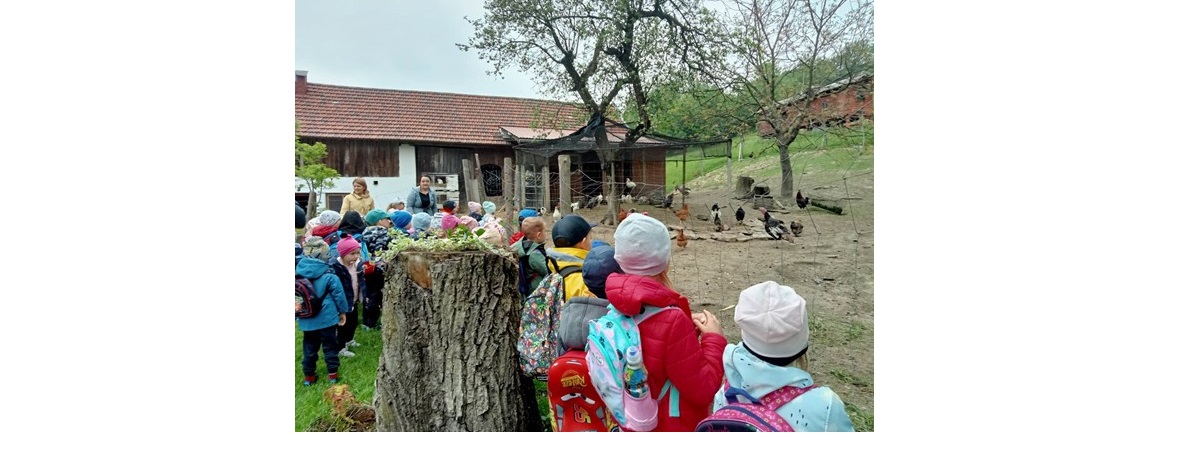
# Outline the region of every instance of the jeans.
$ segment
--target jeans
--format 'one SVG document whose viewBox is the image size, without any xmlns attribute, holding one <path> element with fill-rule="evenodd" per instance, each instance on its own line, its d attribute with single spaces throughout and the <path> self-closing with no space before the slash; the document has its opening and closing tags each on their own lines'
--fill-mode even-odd
<svg viewBox="0 0 1193 451">
<path fill-rule="evenodd" d="M 337 327 L 333 325 L 322 329 L 303 332 L 303 352 L 302 367 L 304 376 L 315 376 L 317 359 L 320 346 L 323 350 L 325 363 L 329 374 L 338 372 L 339 360 L 338 354 L 342 346 L 337 346 Z"/>
<path fill-rule="evenodd" d="M 351 306 L 351 311 L 345 314 L 346 318 L 345 324 L 342 326 L 337 326 L 337 336 L 339 348 L 337 349 L 345 349 L 348 342 L 354 339 L 355 332 L 359 322 L 359 312 L 358 303 L 354 302 L 354 305 Z"/>
</svg>

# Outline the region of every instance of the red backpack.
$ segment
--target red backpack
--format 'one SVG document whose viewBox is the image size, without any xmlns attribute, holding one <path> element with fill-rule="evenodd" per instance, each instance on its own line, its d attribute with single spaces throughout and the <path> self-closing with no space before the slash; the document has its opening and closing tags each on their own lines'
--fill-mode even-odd
<svg viewBox="0 0 1193 451">
<path fill-rule="evenodd" d="M 590 378 L 584 350 L 570 350 L 559 357 L 550 365 L 547 382 L 547 391 L 552 423 L 552 430 L 558 432 L 606 432 L 619 430 L 617 424 L 607 410 Z"/>
<path fill-rule="evenodd" d="M 785 386 L 766 395 L 760 400 L 753 397 L 743 390 L 729 385 L 727 379 L 723 386 L 727 404 L 699 423 L 696 428 L 695 432 L 795 432 L 794 428 L 777 413 L 777 409 L 805 393 L 818 387 L 814 385 L 803 388 Z M 750 402 L 739 402 L 738 396 L 745 398 Z"/>
</svg>

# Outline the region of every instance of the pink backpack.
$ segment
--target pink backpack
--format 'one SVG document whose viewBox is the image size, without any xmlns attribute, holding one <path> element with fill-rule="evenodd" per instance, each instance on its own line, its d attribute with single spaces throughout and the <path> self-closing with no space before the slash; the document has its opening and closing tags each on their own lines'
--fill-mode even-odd
<svg viewBox="0 0 1193 451">
<path fill-rule="evenodd" d="M 760 401 L 743 390 L 729 385 L 727 379 L 724 384 L 725 397 L 727 404 L 699 423 L 696 428 L 695 432 L 795 432 L 791 425 L 777 413 L 777 409 L 818 386 L 814 385 L 804 388 L 785 386 L 766 395 Z M 748 403 L 738 401 L 738 396 L 748 399 Z"/>
</svg>

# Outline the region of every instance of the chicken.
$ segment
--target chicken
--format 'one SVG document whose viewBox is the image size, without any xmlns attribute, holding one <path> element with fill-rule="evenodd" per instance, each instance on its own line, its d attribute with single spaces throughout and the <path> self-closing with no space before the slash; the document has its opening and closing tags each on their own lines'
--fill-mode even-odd
<svg viewBox="0 0 1193 451">
<path fill-rule="evenodd" d="M 793 236 L 797 237 L 801 235 L 803 228 L 802 222 L 797 220 L 790 223 L 790 230 Z"/>
<path fill-rule="evenodd" d="M 722 225 L 721 218 L 720 209 L 718 204 L 714 204 L 711 208 L 712 216 L 712 221 L 714 225 L 714 231 L 720 232 L 724 230 L 723 223 Z"/>
<path fill-rule="evenodd" d="M 626 194 L 621 197 L 621 201 L 624 203 L 630 203 L 633 201 L 633 197 L 628 194 Z"/>
<path fill-rule="evenodd" d="M 793 243 L 793 237 L 785 225 L 781 221 L 770 216 L 766 209 L 763 207 L 759 207 L 763 215 L 764 230 L 769 236 L 776 240 L 785 240 Z"/>
<path fill-rule="evenodd" d="M 670 208 L 673 202 L 673 199 L 674 193 L 671 193 L 666 196 L 664 201 L 662 205 L 663 208 Z"/>
<path fill-rule="evenodd" d="M 738 224 L 741 225 L 745 217 L 745 212 L 742 207 L 741 208 L 740 205 L 735 214 L 735 218 L 736 218 Z"/>
<path fill-rule="evenodd" d="M 626 188 L 631 191 L 636 188 L 636 183 L 630 180 L 632 179 L 628 178 L 627 177 L 625 184 Z"/>
<path fill-rule="evenodd" d="M 574 202 L 570 204 L 573 212 L 577 211 L 579 209 L 580 203 L 578 202 Z"/>
<path fill-rule="evenodd" d="M 621 208 L 618 214 L 618 221 L 619 223 L 625 221 L 626 217 L 628 216 L 629 212 L 623 208 Z"/>
<path fill-rule="evenodd" d="M 799 209 L 805 209 L 809 203 L 810 199 L 802 195 L 802 191 L 798 190 L 797 191 L 795 200 L 797 205 Z"/>
<path fill-rule="evenodd" d="M 687 204 L 685 204 L 677 211 L 675 211 L 675 215 L 682 221 L 686 221 L 689 217 L 689 209 Z"/>
<path fill-rule="evenodd" d="M 685 248 L 687 244 L 687 240 L 684 234 L 684 230 L 679 228 L 676 244 L 681 248 Z"/>
<path fill-rule="evenodd" d="M 561 214 L 558 208 L 558 206 L 555 206 L 552 216 L 555 220 L 559 220 L 561 218 Z"/>
<path fill-rule="evenodd" d="M 590 209 L 594 208 L 598 205 L 600 201 L 600 197 L 598 196 L 596 197 L 589 197 L 584 206 L 585 208 Z"/>
</svg>

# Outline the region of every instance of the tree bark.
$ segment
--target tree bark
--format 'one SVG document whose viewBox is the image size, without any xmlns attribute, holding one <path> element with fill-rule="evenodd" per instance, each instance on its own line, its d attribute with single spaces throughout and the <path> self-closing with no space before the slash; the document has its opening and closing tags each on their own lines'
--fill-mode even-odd
<svg viewBox="0 0 1193 451">
<path fill-rule="evenodd" d="M 514 261 L 492 253 L 475 251 L 445 253 L 409 252 L 401 253 L 386 266 L 382 314 L 382 353 L 377 372 L 374 403 L 378 431 L 543 431 L 532 380 L 521 375 L 515 346 L 520 318 L 521 303 L 517 293 L 515 277 L 517 270 Z"/>
<path fill-rule="evenodd" d="M 779 153 L 782 179 L 780 189 L 780 195 L 783 200 L 789 202 L 793 200 L 794 196 L 792 168 L 790 160 L 789 145 L 781 142 L 776 142 Z"/>
</svg>

